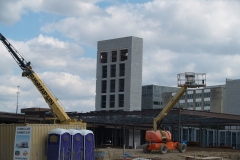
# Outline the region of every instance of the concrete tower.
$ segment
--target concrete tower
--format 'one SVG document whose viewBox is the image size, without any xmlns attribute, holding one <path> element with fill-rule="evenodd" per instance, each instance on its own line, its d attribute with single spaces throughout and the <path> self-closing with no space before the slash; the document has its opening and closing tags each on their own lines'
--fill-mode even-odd
<svg viewBox="0 0 240 160">
<path fill-rule="evenodd" d="M 126 111 L 141 110 L 141 104 L 142 82 L 142 66 L 143 44 L 143 39 L 132 36 L 128 37 L 99 41 L 97 47 L 98 49 L 97 54 L 96 91 L 96 96 L 95 105 L 96 111 L 107 110 L 122 110 Z"/>
</svg>

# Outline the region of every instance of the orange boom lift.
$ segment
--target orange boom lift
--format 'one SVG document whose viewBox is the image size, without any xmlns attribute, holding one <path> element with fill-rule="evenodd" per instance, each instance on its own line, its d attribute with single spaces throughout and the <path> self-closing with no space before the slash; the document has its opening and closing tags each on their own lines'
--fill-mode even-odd
<svg viewBox="0 0 240 160">
<path fill-rule="evenodd" d="M 186 151 L 187 147 L 185 144 L 178 142 L 173 142 L 171 133 L 168 131 L 162 130 L 156 128 L 160 125 L 164 118 L 170 111 L 178 101 L 185 92 L 186 92 L 187 88 L 205 87 L 206 85 L 206 75 L 207 74 L 203 73 L 185 72 L 187 73 L 182 73 L 178 74 L 177 78 L 178 80 L 178 87 L 181 87 L 177 93 L 176 93 L 162 110 L 157 117 L 153 119 L 153 130 L 150 130 L 146 131 L 145 138 L 147 144 L 144 145 L 143 150 L 144 153 L 149 153 L 153 151 L 158 151 L 162 154 L 167 153 L 168 150 L 172 150 L 176 149 L 180 152 L 182 153 Z"/>
</svg>

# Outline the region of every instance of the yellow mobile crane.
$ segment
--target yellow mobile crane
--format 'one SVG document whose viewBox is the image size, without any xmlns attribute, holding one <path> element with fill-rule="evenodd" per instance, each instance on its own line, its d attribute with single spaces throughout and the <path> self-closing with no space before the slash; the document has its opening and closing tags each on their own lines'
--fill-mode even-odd
<svg viewBox="0 0 240 160">
<path fill-rule="evenodd" d="M 148 153 L 152 151 L 158 151 L 162 154 L 167 153 L 168 150 L 172 150 L 176 149 L 180 152 L 185 152 L 186 150 L 186 145 L 179 142 L 173 142 L 172 140 L 172 136 L 170 132 L 159 129 L 158 130 L 158 125 L 160 125 L 164 118 L 170 111 L 178 101 L 185 92 L 186 92 L 187 88 L 205 87 L 206 85 L 206 75 L 205 73 L 201 73 L 185 72 L 187 73 L 182 73 L 178 74 L 178 87 L 181 87 L 178 91 L 171 99 L 157 116 L 157 117 L 153 119 L 153 130 L 150 130 L 146 131 L 145 138 L 147 144 L 145 144 L 143 148 L 143 152 Z"/>
<path fill-rule="evenodd" d="M 22 70 L 23 70 L 22 75 L 24 77 L 26 77 L 32 81 L 32 82 L 41 94 L 51 109 L 52 110 L 52 114 L 56 116 L 60 121 L 61 124 L 74 124 L 83 123 L 80 121 L 75 120 L 77 119 L 71 119 L 66 113 L 63 109 L 63 108 L 58 101 L 58 100 L 51 92 L 41 79 L 39 75 L 32 69 L 31 64 L 31 63 L 26 61 L 23 56 L 19 53 L 17 51 L 0 32 L 0 39 L 9 52 Z"/>
</svg>

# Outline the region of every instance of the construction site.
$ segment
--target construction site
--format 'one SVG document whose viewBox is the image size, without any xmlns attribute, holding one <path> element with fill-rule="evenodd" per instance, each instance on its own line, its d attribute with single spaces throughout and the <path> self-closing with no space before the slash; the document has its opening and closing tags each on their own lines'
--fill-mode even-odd
<svg viewBox="0 0 240 160">
<path fill-rule="evenodd" d="M 150 160 L 185 159 L 222 159 L 226 160 L 235 159 L 240 159 L 240 113 L 232 114 L 227 112 L 223 114 L 229 95 L 225 95 L 229 90 L 224 91 L 224 98 L 221 89 L 226 86 L 220 86 L 207 88 L 207 84 L 206 73 L 185 72 L 177 75 L 177 84 L 175 92 L 168 93 L 160 102 L 152 99 L 152 108 L 143 109 L 142 82 L 142 39 L 135 37 L 127 37 L 110 40 L 98 41 L 96 93 L 96 110 L 85 113 L 73 112 L 66 112 L 58 101 L 32 67 L 30 62 L 25 59 L 10 43 L 1 33 L 0 39 L 9 52 L 22 70 L 22 76 L 28 78 L 42 95 L 49 107 L 50 108 L 25 108 L 19 113 L 0 112 L 0 160 L 7 160 L 15 159 L 24 160 L 63 160 L 121 159 Z M 162 108 L 153 108 L 161 104 Z M 217 110 L 220 106 L 220 112 L 213 112 Z M 121 48 L 118 50 L 111 50 L 114 48 Z M 195 97 L 195 93 L 200 97 Z"/>
</svg>

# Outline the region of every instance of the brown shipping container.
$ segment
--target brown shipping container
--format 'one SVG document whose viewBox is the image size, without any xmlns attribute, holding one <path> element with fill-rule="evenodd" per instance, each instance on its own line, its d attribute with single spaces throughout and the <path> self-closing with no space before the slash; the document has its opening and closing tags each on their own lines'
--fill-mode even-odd
<svg viewBox="0 0 240 160">
<path fill-rule="evenodd" d="M 80 124 L 73 125 L 67 124 L 0 124 L 0 160 L 13 160 L 14 150 L 14 146 L 16 127 L 19 126 L 31 126 L 32 129 L 31 140 L 30 160 L 44 160 L 46 159 L 46 155 L 47 137 L 50 131 L 57 128 L 68 129 L 86 129 L 86 123 L 82 123 Z"/>
</svg>

